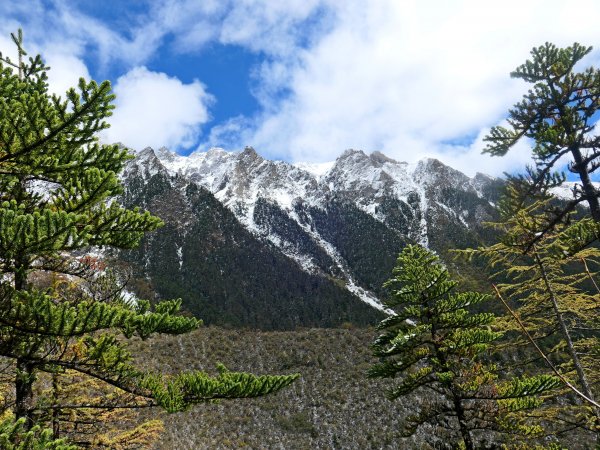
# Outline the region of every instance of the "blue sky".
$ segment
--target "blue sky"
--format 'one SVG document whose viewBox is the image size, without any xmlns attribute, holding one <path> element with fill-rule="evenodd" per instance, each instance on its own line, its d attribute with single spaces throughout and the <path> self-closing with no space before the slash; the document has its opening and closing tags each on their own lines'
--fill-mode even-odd
<svg viewBox="0 0 600 450">
<path fill-rule="evenodd" d="M 528 57 L 530 49 L 547 41 L 566 46 L 576 41 L 593 46 L 600 42 L 600 1 L 580 0 L 578 20 L 571 20 L 570 2 L 554 0 L 509 0 L 502 2 L 423 0 L 202 0 L 71 1 L 63 0 L 25 0 L 0 3 L 0 50 L 10 49 L 9 33 L 22 26 L 28 48 L 43 55 L 53 69 L 50 74 L 51 87 L 60 94 L 80 77 L 110 80 L 117 95 L 117 109 L 111 121 L 112 127 L 101 138 L 108 142 L 121 142 L 135 149 L 166 146 L 183 154 L 216 146 L 236 151 L 250 144 L 264 157 L 294 161 L 322 162 L 335 159 L 345 148 L 379 151 L 397 159 L 411 162 L 425 156 L 433 156 L 472 175 L 478 171 L 494 174 L 515 170 L 530 161 L 526 142 L 502 159 L 481 155 L 482 139 L 490 127 L 503 121 L 508 108 L 521 98 L 527 87 L 508 74 Z M 600 63 L 600 55 L 596 51 L 585 61 L 591 65 Z"/>
</svg>

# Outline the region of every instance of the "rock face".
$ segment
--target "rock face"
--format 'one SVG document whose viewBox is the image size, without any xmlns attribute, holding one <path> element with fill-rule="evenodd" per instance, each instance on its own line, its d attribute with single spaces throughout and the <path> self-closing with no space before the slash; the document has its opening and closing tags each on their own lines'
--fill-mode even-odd
<svg viewBox="0 0 600 450">
<path fill-rule="evenodd" d="M 326 164 L 292 164 L 264 159 L 251 148 L 236 152 L 214 149 L 184 157 L 163 149 L 145 148 L 130 162 L 123 175 L 125 204 L 144 207 L 165 220 L 165 227 L 147 237 L 138 251 L 124 253 L 119 256 L 133 266 L 138 292 L 150 287 L 162 297 L 182 297 L 186 308 L 211 323 L 278 329 L 300 326 L 334 326 L 343 322 L 372 323 L 381 317 L 382 284 L 389 277 L 398 253 L 407 242 L 418 242 L 444 254 L 447 249 L 475 245 L 485 238 L 480 222 L 492 219 L 501 181 L 479 174 L 472 179 L 434 159 L 426 159 L 413 166 L 392 159 L 376 151 L 369 155 L 357 150 L 347 150 L 334 162 Z"/>
</svg>

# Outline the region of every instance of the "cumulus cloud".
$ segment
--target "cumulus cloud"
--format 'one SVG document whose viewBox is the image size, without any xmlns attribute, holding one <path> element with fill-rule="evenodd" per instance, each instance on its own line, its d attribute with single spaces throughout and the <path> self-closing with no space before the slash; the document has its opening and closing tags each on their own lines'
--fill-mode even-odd
<svg viewBox="0 0 600 450">
<path fill-rule="evenodd" d="M 43 52 L 46 64 L 52 68 L 48 73 L 48 80 L 50 91 L 64 97 L 67 90 L 73 87 L 77 87 L 80 78 L 84 78 L 88 82 L 91 78 L 90 74 L 86 65 L 80 58 L 72 54 L 54 51 L 51 50 L 47 52 Z"/>
<path fill-rule="evenodd" d="M 175 77 L 170 77 L 163 73 L 153 72 L 142 66 L 134 68 L 118 79 L 114 87 L 116 97 L 116 110 L 110 120 L 111 128 L 105 131 L 102 137 L 106 142 L 120 142 L 137 150 L 150 146 L 166 146 L 174 150 L 189 148 L 199 139 L 202 125 L 209 120 L 208 106 L 214 100 L 201 82 L 195 81 L 189 84 L 185 84 Z"/>
<path fill-rule="evenodd" d="M 212 127 L 204 143 L 204 148 L 215 147 L 220 147 L 232 150 L 241 150 L 240 143 L 243 142 L 247 145 L 252 146 L 251 136 L 251 132 L 255 126 L 254 122 L 249 118 L 240 115 Z"/>
<path fill-rule="evenodd" d="M 97 19 L 84 14 L 62 0 L 56 0 L 49 6 L 34 0 L 26 3 L 40 14 L 25 17 L 24 22 L 10 16 L 21 17 L 22 11 L 20 5 L 1 5 L 0 9 L 5 15 L 0 21 L 0 48 L 14 59 L 15 49 L 8 35 L 20 27 L 25 28 L 25 45 L 30 55 L 40 53 L 51 69 L 48 73 L 50 91 L 63 96 L 68 88 L 77 86 L 79 78 L 92 79 L 84 59 L 94 61 L 102 73 L 110 63 L 127 69 L 112 85 L 117 96 L 116 109 L 110 120 L 112 127 L 100 136 L 106 142 L 121 142 L 134 148 L 166 145 L 176 150 L 193 148 L 201 135 L 201 126 L 209 120 L 208 108 L 213 99 L 200 80 L 185 84 L 175 77 L 162 73 L 151 72 L 143 66 L 131 66 L 149 58 L 156 50 L 163 35 L 160 27 L 152 29 L 152 20 L 148 17 L 131 27 L 129 35 L 123 34 Z"/>
<path fill-rule="evenodd" d="M 489 133 L 489 128 L 484 128 L 479 133 L 475 139 L 470 143 L 462 145 L 457 144 L 451 145 L 442 145 L 432 146 L 416 156 L 420 157 L 425 156 L 440 159 L 452 167 L 459 169 L 469 176 L 473 176 L 478 172 L 486 174 L 499 175 L 506 173 L 513 174 L 517 172 L 521 173 L 526 165 L 532 165 L 530 153 L 531 142 L 525 139 L 518 142 L 511 151 L 504 156 L 499 157 L 481 153 L 486 146 L 486 144 L 483 139 Z M 503 121 L 501 125 L 506 126 L 506 121 Z M 404 158 L 408 160 L 416 158 Z"/>
<path fill-rule="evenodd" d="M 530 48 L 548 40 L 564 46 L 576 41 L 592 43 L 600 39 L 600 30 L 590 18 L 600 12 L 600 5 L 585 1 L 583 22 L 563 20 L 571 15 L 568 3 L 541 1 L 489 3 L 470 1 L 446 3 L 422 1 L 400 2 L 390 0 L 378 2 L 347 1 L 337 7 L 337 22 L 330 32 L 299 56 L 300 63 L 290 66 L 287 75 L 278 74 L 277 79 L 288 79 L 291 95 L 271 105 L 268 112 L 255 122 L 255 129 L 239 134 L 267 154 L 294 160 L 324 161 L 333 158 L 344 148 L 361 148 L 368 151 L 379 150 L 397 159 L 410 161 L 423 156 L 435 156 L 470 172 L 479 170 L 497 174 L 520 167 L 529 159 L 526 143 L 503 158 L 481 156 L 482 138 L 486 130 L 504 117 L 508 108 L 518 100 L 526 88 L 523 83 L 509 78 L 509 72 L 528 57 Z M 260 80 L 267 92 L 271 82 L 266 76 Z"/>
</svg>

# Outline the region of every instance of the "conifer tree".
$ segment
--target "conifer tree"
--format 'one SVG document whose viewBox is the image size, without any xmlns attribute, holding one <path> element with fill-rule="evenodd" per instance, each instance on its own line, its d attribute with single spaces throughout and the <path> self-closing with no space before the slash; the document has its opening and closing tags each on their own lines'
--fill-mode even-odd
<svg viewBox="0 0 600 450">
<path fill-rule="evenodd" d="M 531 51 L 532 58 L 511 73 L 512 77 L 521 79 L 533 85 L 527 94 L 509 112 L 508 127 L 496 126 L 484 139 L 488 144 L 483 151 L 495 156 L 503 156 L 522 138 L 528 138 L 534 141 L 533 153 L 534 167 L 528 168 L 528 176 L 520 180 L 527 181 L 532 192 L 545 192 L 549 188 L 562 184 L 565 180 L 565 175 L 559 166 L 568 160 L 568 170 L 577 175 L 581 183 L 573 189 L 573 199 L 559 208 L 553 208 L 550 227 L 576 208 L 581 203 L 588 204 L 593 221 L 600 222 L 600 192 L 591 181 L 591 176 L 600 166 L 600 137 L 593 133 L 600 104 L 600 70 L 592 67 L 579 72 L 574 70 L 575 65 L 591 52 L 592 48 L 583 46 L 577 43 L 565 48 L 559 48 L 549 42 Z"/>
<path fill-rule="evenodd" d="M 535 167 L 528 167 L 525 175 L 509 177 L 509 188 L 500 208 L 504 223 L 494 225 L 505 235 L 497 245 L 480 249 L 475 253 L 486 256 L 506 282 L 500 286 L 500 295 L 505 295 L 516 309 L 516 317 L 521 317 L 526 333 L 531 333 L 543 352 L 550 353 L 558 362 L 568 379 L 573 381 L 590 410 L 579 415 L 584 420 L 586 428 L 597 429 L 600 415 L 597 405 L 598 351 L 599 293 L 592 269 L 598 257 L 597 251 L 589 246 L 600 237 L 600 192 L 592 182 L 591 177 L 600 165 L 600 138 L 594 133 L 600 101 L 600 70 L 590 67 L 578 72 L 574 67 L 593 49 L 576 43 L 563 49 L 547 43 L 532 50 L 532 57 L 510 74 L 531 84 L 533 88 L 509 112 L 508 127 L 494 127 L 485 139 L 489 143 L 484 151 L 493 155 L 503 155 L 522 137 L 534 140 L 533 155 Z M 566 178 L 560 167 L 567 160 L 569 169 L 581 181 L 572 188 L 572 198 L 566 202 L 554 201 L 549 189 L 563 183 Z M 575 211 L 586 219 L 574 221 Z M 587 212 L 578 205 L 590 207 Z"/>
<path fill-rule="evenodd" d="M 70 89 L 64 98 L 49 93 L 45 65 L 39 55 L 26 60 L 21 31 L 13 37 L 19 54 L 16 62 L 0 54 L 0 355 L 12 361 L 15 424 L 27 433 L 34 431 L 36 422 L 54 406 L 39 403 L 35 387 L 41 373 L 61 377 L 67 372 L 81 374 L 116 388 L 123 394 L 170 411 L 179 411 L 194 404 L 219 399 L 254 397 L 276 391 L 291 383 L 297 376 L 259 376 L 229 371 L 221 366 L 217 376 L 196 372 L 167 376 L 137 369 L 122 337 L 146 338 L 155 333 L 183 334 L 201 325 L 198 319 L 178 315 L 181 301 L 171 300 L 152 305 L 147 301 L 127 302 L 118 290 L 101 299 L 83 291 L 74 297 L 59 289 L 36 287 L 35 277 L 45 273 L 68 279 L 92 280 L 97 273 L 82 253 L 94 248 L 115 247 L 125 249 L 135 247 L 143 235 L 161 225 L 161 220 L 137 209 L 125 209 L 113 198 L 122 192 L 118 176 L 130 156 L 126 150 L 114 145 L 100 145 L 96 134 L 108 126 L 106 121 L 114 107 L 110 84 L 80 81 L 77 89 Z M 61 405 L 73 409 L 79 405 Z"/>
<path fill-rule="evenodd" d="M 458 292 L 456 282 L 451 279 L 447 270 L 435 255 L 420 246 L 408 245 L 400 255 L 392 277 L 386 284 L 392 293 L 385 305 L 396 313 L 380 322 L 378 329 L 383 332 L 374 342 L 374 354 L 382 360 L 369 371 L 370 377 L 400 377 L 400 382 L 388 393 L 391 399 L 417 392 L 428 401 L 414 417 L 409 418 L 408 434 L 413 434 L 420 425 L 429 423 L 448 430 L 453 441 L 448 446 L 473 449 L 478 447 L 478 431 L 485 430 L 497 433 L 534 434 L 541 431 L 540 426 L 529 422 L 518 414 L 525 410 L 538 407 L 541 403 L 540 396 L 558 385 L 558 380 L 551 376 L 523 377 L 504 382 L 498 381 L 495 366 L 484 361 L 483 354 L 502 334 L 491 329 L 494 319 L 493 313 L 471 313 L 468 309 L 488 300 L 488 295 L 472 292 Z"/>
<path fill-rule="evenodd" d="M 600 269 L 600 251 L 597 247 L 584 245 L 595 239 L 599 225 L 590 218 L 574 221 L 566 220 L 549 227 L 548 211 L 552 198 L 539 199 L 524 206 L 521 186 L 509 183 L 505 194 L 499 205 L 501 222 L 490 225 L 500 232 L 501 237 L 498 244 L 460 252 L 471 258 L 484 258 L 493 269 L 492 277 L 500 281 L 497 285 L 499 294 L 512 305 L 518 322 L 509 317 L 506 321 L 506 329 L 526 333 L 543 353 L 553 361 L 552 365 L 568 380 L 572 381 L 583 394 L 568 407 L 561 405 L 555 419 L 593 431 L 598 431 L 600 422 L 600 411 L 594 405 L 600 385 L 600 367 L 598 331 L 600 307 L 598 300 L 600 292 L 595 280 Z M 523 336 L 522 343 L 515 339 L 511 344 L 530 344 Z"/>
</svg>

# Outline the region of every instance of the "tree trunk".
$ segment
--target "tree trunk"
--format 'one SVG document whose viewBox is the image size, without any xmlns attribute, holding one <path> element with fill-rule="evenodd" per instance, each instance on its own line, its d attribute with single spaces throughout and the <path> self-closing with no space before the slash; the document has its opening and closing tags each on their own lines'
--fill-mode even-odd
<svg viewBox="0 0 600 450">
<path fill-rule="evenodd" d="M 52 421 L 53 439 L 60 439 L 60 409 L 58 408 L 59 402 L 58 395 L 59 397 L 59 388 L 58 376 L 55 372 L 52 375 L 52 404 L 53 408 L 51 413 Z"/>
<path fill-rule="evenodd" d="M 460 433 L 465 445 L 466 450 L 474 450 L 474 445 L 471 436 L 461 399 L 456 390 L 455 386 L 449 385 L 451 386 L 447 386 L 451 394 L 452 403 L 458 420 Z M 426 316 L 431 326 L 431 338 L 433 343 L 435 355 L 446 371 L 448 368 L 446 355 L 440 348 L 436 325 L 435 320 L 429 308 L 427 307 Z"/>
<path fill-rule="evenodd" d="M 17 367 L 15 382 L 16 399 L 15 404 L 15 415 L 17 419 L 25 418 L 25 429 L 30 430 L 34 424 L 33 420 L 34 400 L 33 392 L 34 372 L 34 365 L 24 359 L 18 358 L 16 363 Z"/>
<path fill-rule="evenodd" d="M 453 399 L 454 409 L 456 413 L 462 438 L 464 442 L 466 450 L 474 450 L 474 445 L 468 428 L 464 409 L 461 400 L 457 395 L 453 395 Z"/>
<path fill-rule="evenodd" d="M 554 312 L 558 322 L 562 334 L 567 344 L 568 353 L 571 358 L 578 377 L 582 392 L 590 399 L 595 400 L 582 365 L 574 345 L 568 328 L 564 318 L 563 314 L 560 310 L 557 298 L 551 285 L 544 265 L 536 250 L 534 248 L 534 255 L 544 281 L 545 286 L 550 298 Z M 600 425 L 600 412 L 597 408 L 592 406 L 595 415 Z"/>
<path fill-rule="evenodd" d="M 575 163 L 574 167 L 579 175 L 582 185 L 590 210 L 591 216 L 595 222 L 600 222 L 600 202 L 597 195 L 597 192 L 590 178 L 588 171 L 587 166 L 583 164 L 583 159 L 579 147 L 572 146 L 571 150 Z"/>
<path fill-rule="evenodd" d="M 35 378 L 35 365 L 26 359 L 19 357 L 16 361 L 15 388 L 15 415 L 17 419 L 25 418 L 25 429 L 29 430 L 34 426 L 33 418 L 34 404 L 33 385 Z M 24 291 L 27 286 L 27 275 L 28 263 L 23 259 L 20 258 L 15 261 L 14 286 L 16 291 Z"/>
</svg>

